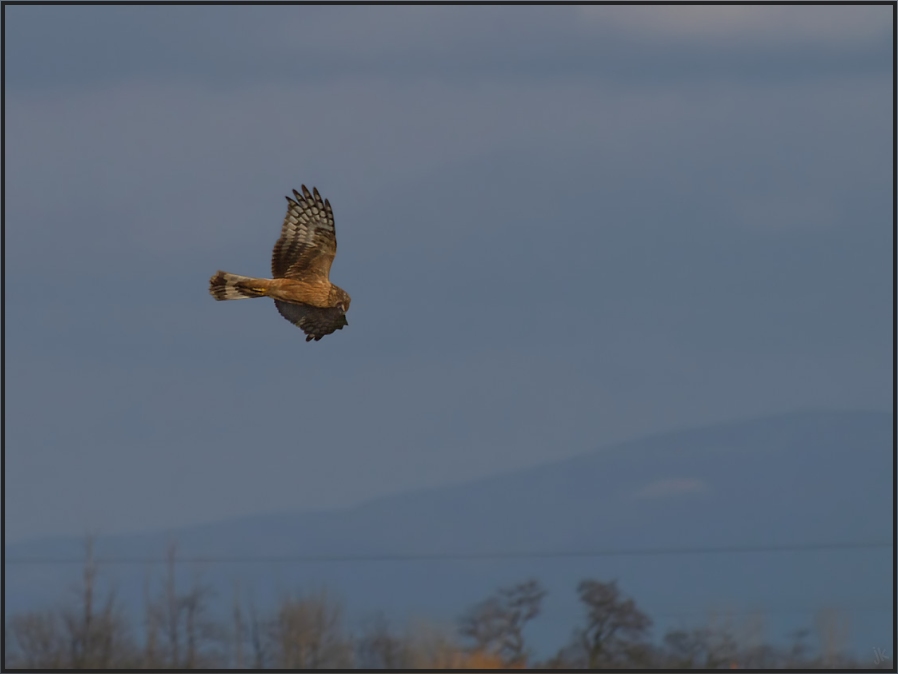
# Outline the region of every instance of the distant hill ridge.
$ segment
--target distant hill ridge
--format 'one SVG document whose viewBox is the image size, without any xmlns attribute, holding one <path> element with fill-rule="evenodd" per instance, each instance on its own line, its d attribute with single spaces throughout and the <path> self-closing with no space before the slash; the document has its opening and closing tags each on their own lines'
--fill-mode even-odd
<svg viewBox="0 0 898 674">
<path fill-rule="evenodd" d="M 555 612 L 567 631 L 578 614 L 572 588 L 581 577 L 615 578 L 651 615 L 653 606 L 684 607 L 698 612 L 717 602 L 765 607 L 867 604 L 891 593 L 891 549 L 741 554 L 676 554 L 663 551 L 730 546 L 798 546 L 809 543 L 888 541 L 891 535 L 893 454 L 891 413 L 858 411 L 806 411 L 658 434 L 609 446 L 582 455 L 467 482 L 383 497 L 343 510 L 258 515 L 176 530 L 100 537 L 95 543 L 98 557 L 138 560 L 163 558 L 167 540 L 177 540 L 181 557 L 203 557 L 207 580 L 226 594 L 235 581 L 265 593 L 270 585 L 332 588 L 362 613 L 379 608 L 401 616 L 414 609 L 446 619 L 501 584 L 534 575 L 551 589 L 546 613 Z M 56 600 L 78 575 L 77 565 L 7 565 L 7 612 Z M 83 552 L 81 537 L 55 537 L 12 544 L 6 547 L 7 558 L 78 558 Z M 138 604 L 149 565 L 138 563 L 111 566 L 122 600 Z M 660 550 L 659 555 L 568 558 L 540 558 L 541 553 L 639 550 Z M 887 626 L 880 615 L 866 615 L 853 622 L 875 635 Z M 512 555 L 504 559 L 458 559 L 454 556 Z M 413 558 L 352 562 L 351 557 Z M 347 561 L 311 562 L 302 559 L 330 556 Z M 265 558 L 265 562 L 249 563 L 246 558 Z"/>
</svg>

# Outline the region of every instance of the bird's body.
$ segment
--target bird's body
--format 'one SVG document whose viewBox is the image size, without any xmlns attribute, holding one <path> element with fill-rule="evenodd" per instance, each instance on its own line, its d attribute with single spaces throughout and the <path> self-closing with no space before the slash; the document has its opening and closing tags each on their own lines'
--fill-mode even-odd
<svg viewBox="0 0 898 674">
<path fill-rule="evenodd" d="M 341 289 L 329 283 L 308 282 L 283 278 L 268 279 L 242 276 L 219 271 L 210 281 L 211 292 L 217 300 L 245 299 L 255 297 L 266 297 L 291 303 L 301 303 L 320 308 L 328 308 L 336 306 L 340 300 L 339 294 Z"/>
<path fill-rule="evenodd" d="M 210 280 L 210 293 L 217 300 L 232 300 L 265 297 L 274 299 L 276 307 L 282 316 L 302 329 L 306 334 L 306 341 L 318 340 L 348 324 L 345 317 L 351 301 L 349 294 L 329 281 L 329 271 L 336 252 L 336 240 L 332 208 L 327 200 L 322 201 L 317 189 L 310 193 L 303 184 L 301 194 L 294 190 L 295 200 L 287 196 L 288 206 L 280 237 L 275 245 L 272 256 L 272 278 L 255 278 L 219 271 Z"/>
</svg>

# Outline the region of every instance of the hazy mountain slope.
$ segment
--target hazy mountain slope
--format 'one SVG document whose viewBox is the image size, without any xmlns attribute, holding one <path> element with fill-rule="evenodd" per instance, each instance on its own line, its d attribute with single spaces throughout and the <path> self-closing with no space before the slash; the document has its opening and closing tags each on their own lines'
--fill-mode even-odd
<svg viewBox="0 0 898 674">
<path fill-rule="evenodd" d="M 888 605 L 891 587 L 891 549 L 819 551 L 663 554 L 669 548 L 784 545 L 854 541 L 890 541 L 892 517 L 892 423 L 890 414 L 870 412 L 806 412 L 660 435 L 598 450 L 576 458 L 467 483 L 384 498 L 342 511 L 258 516 L 165 533 L 149 533 L 101 538 L 96 546 L 101 557 L 161 558 L 166 540 L 175 537 L 184 556 L 220 557 L 427 554 L 491 554 L 656 549 L 658 555 L 446 560 L 217 563 L 204 565 L 206 578 L 229 600 L 235 579 L 263 600 L 279 589 L 327 585 L 342 595 L 356 615 L 381 607 L 399 616 L 417 613 L 448 619 L 498 585 L 536 575 L 551 591 L 542 622 L 533 625 L 533 637 L 545 649 L 561 642 L 579 618 L 573 588 L 582 577 L 619 578 L 623 588 L 664 625 L 702 621 L 701 611 L 715 607 L 767 611 L 773 636 L 794 623 L 811 624 L 814 608 L 828 605 L 866 609 L 851 614 L 857 648 L 890 647 L 890 614 L 869 608 Z M 7 567 L 7 612 L 56 598 L 77 574 L 77 566 L 12 566 Z M 79 556 L 82 540 L 58 538 L 8 545 L 8 558 Z M 138 605 L 146 573 L 160 568 L 138 564 L 109 567 L 123 599 Z"/>
</svg>

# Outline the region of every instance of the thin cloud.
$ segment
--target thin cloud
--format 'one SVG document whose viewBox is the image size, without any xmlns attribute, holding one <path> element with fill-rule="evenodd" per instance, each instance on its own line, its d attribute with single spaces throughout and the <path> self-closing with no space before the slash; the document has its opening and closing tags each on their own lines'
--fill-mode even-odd
<svg viewBox="0 0 898 674">
<path fill-rule="evenodd" d="M 633 497 L 639 499 L 648 499 L 665 498 L 689 494 L 701 493 L 707 491 L 708 487 L 703 480 L 696 478 L 666 478 L 649 483 L 634 492 Z"/>
<path fill-rule="evenodd" d="M 891 25 L 888 8 L 868 6 L 817 6 L 810 8 L 791 6 L 691 6 L 670 6 L 584 7 L 578 8 L 590 28 L 612 27 L 618 32 L 638 38 L 662 39 L 675 42 L 703 43 L 718 46 L 795 46 L 797 42 L 804 45 L 839 46 L 856 45 L 887 37 Z"/>
</svg>

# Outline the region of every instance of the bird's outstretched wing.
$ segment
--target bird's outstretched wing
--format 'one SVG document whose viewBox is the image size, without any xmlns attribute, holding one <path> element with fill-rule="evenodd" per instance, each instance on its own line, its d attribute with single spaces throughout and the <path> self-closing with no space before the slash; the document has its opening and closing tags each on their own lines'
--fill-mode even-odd
<svg viewBox="0 0 898 674">
<path fill-rule="evenodd" d="M 345 314 L 340 307 L 330 308 L 318 308 L 310 305 L 286 302 L 279 300 L 275 300 L 276 308 L 282 316 L 305 332 L 307 342 L 313 340 L 318 341 L 324 336 L 341 329 L 348 324 Z"/>
<path fill-rule="evenodd" d="M 289 278 L 311 282 L 329 282 L 329 271 L 337 250 L 333 212 L 328 200 L 323 201 L 316 187 L 311 192 L 302 184 L 302 194 L 293 189 L 294 199 L 287 197 L 288 206 L 280 237 L 274 247 L 272 255 L 272 274 L 274 278 Z"/>
</svg>

